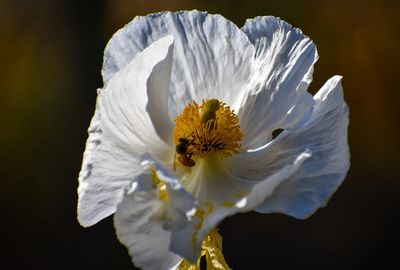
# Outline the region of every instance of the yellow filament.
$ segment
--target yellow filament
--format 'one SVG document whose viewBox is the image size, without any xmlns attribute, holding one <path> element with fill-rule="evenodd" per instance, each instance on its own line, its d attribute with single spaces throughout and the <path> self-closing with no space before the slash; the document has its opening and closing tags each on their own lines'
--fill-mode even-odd
<svg viewBox="0 0 400 270">
<path fill-rule="evenodd" d="M 152 182 L 153 186 L 157 188 L 158 190 L 159 199 L 164 202 L 167 202 L 168 200 L 168 193 L 167 188 L 165 182 L 159 179 L 157 175 L 155 170 L 153 169 L 151 173 L 152 178 Z"/>
</svg>

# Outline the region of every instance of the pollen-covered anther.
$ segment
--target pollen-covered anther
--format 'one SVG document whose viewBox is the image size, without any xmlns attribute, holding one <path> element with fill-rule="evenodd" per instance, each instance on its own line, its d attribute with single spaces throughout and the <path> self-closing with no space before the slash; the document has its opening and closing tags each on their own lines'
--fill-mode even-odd
<svg viewBox="0 0 400 270">
<path fill-rule="evenodd" d="M 186 106 L 181 114 L 175 120 L 176 126 L 173 132 L 173 136 L 174 142 L 177 147 L 178 158 L 182 164 L 186 166 L 182 161 L 195 165 L 192 159 L 197 157 L 204 158 L 210 155 L 218 155 L 221 157 L 228 157 L 240 151 L 241 146 L 240 142 L 243 136 L 238 122 L 238 118 L 234 112 L 224 103 L 216 99 L 204 100 L 200 106 L 194 101 Z"/>
</svg>

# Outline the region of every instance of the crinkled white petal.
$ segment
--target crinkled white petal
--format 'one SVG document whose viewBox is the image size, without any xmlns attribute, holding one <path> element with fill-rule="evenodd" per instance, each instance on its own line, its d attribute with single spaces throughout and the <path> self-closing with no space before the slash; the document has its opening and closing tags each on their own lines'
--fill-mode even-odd
<svg viewBox="0 0 400 270">
<path fill-rule="evenodd" d="M 114 224 L 118 239 L 127 247 L 132 260 L 135 265 L 144 269 L 152 269 L 156 270 L 163 269 L 170 269 L 180 261 L 181 257 L 169 251 L 171 233 L 163 229 L 163 222 L 159 216 L 164 203 L 159 200 L 155 189 L 150 191 L 142 191 L 134 192 L 126 196 L 119 206 L 117 211 L 114 216 Z"/>
<path fill-rule="evenodd" d="M 81 171 L 79 175 L 78 202 L 78 219 L 82 226 L 90 226 L 96 223 L 100 220 L 115 212 L 116 206 L 120 201 L 123 195 L 123 188 L 130 183 L 141 168 L 139 165 L 139 159 L 129 153 L 114 142 L 114 138 L 107 133 L 106 134 L 102 128 L 100 111 L 97 107 L 95 113 L 88 130 L 89 136 L 83 158 L 83 162 Z"/>
<path fill-rule="evenodd" d="M 195 196 L 200 205 L 212 205 L 213 207 L 217 207 L 227 205 L 231 205 L 241 198 L 250 190 L 254 183 L 245 179 L 243 179 L 232 174 L 229 169 L 225 168 L 225 160 L 222 160 L 218 157 L 209 157 L 205 159 L 199 159 L 196 161 L 196 165 L 181 176 L 181 181 L 187 190 Z"/>
<path fill-rule="evenodd" d="M 171 221 L 164 224 L 164 229 L 171 231 L 170 250 L 175 253 L 194 263 L 200 255 L 201 246 L 192 246 L 192 236 L 194 232 L 194 225 L 198 218 L 192 216 L 196 209 L 197 198 L 195 199 L 192 194 L 187 192 L 179 180 L 174 176 L 164 167 L 160 163 L 156 161 L 149 155 L 144 155 L 142 163 L 143 166 L 149 166 L 155 170 L 159 179 L 166 183 L 168 194 L 168 203 L 169 207 L 168 216 Z"/>
<path fill-rule="evenodd" d="M 100 92 L 100 108 L 102 112 L 104 127 L 108 129 L 119 141 L 140 155 L 149 151 L 148 146 L 165 148 L 167 143 L 171 143 L 171 135 L 173 126 L 171 120 L 165 110 L 168 106 L 169 73 L 171 69 L 171 61 L 173 44 L 173 40 L 172 36 L 167 36 L 155 42 L 140 53 L 127 65 L 112 77 L 104 90 Z M 152 154 L 155 155 L 154 149 L 150 149 Z M 164 139 L 164 142 L 159 139 Z"/>
<path fill-rule="evenodd" d="M 192 196 L 184 190 L 178 179 L 174 178 L 168 171 L 150 157 L 146 156 L 142 164 L 156 170 L 158 178 L 167 184 L 169 198 L 167 203 L 160 200 L 157 193 L 154 189 L 149 191 L 135 190 L 124 199 L 115 215 L 115 224 L 120 241 L 127 246 L 134 262 L 140 267 L 152 269 L 158 265 L 160 269 L 165 269 L 164 265 L 160 264 L 160 260 L 170 261 L 170 266 L 177 261 L 170 259 L 171 251 L 194 263 L 200 254 L 202 242 L 210 230 L 226 217 L 241 212 L 246 212 L 252 210 L 271 194 L 279 184 L 287 179 L 299 169 L 304 161 L 311 156 L 307 150 L 296 157 L 267 178 L 259 182 L 252 182 L 247 192 L 238 197 L 234 203 L 229 205 L 215 205 L 213 201 L 201 201 L 196 205 Z M 219 190 L 219 195 L 224 196 L 224 192 L 229 193 L 229 191 Z M 164 242 L 160 245 L 154 244 Z M 169 246 L 170 251 L 165 247 Z"/>
<path fill-rule="evenodd" d="M 275 188 L 288 179 L 300 169 L 302 165 L 311 155 L 309 150 L 306 150 L 298 155 L 291 160 L 286 160 L 287 164 L 281 167 L 272 174 L 261 181 L 257 182 L 253 181 L 251 186 L 247 192 L 236 199 L 235 203 L 231 205 L 212 207 L 210 209 L 209 204 L 200 205 L 205 213 L 204 218 L 197 225 L 195 232 L 196 240 L 197 240 L 196 244 L 200 245 L 205 236 L 208 234 L 209 230 L 215 227 L 225 218 L 240 212 L 245 212 L 253 210 L 255 208 L 274 192 Z M 220 195 L 223 195 L 223 190 L 220 190 Z"/>
<path fill-rule="evenodd" d="M 173 155 L 166 144 L 162 139 L 167 140 L 167 136 L 171 136 L 172 125 L 167 113 L 163 113 L 163 109 L 167 106 L 161 102 L 167 103 L 167 99 L 159 100 L 158 96 L 165 97 L 168 93 L 169 77 L 172 55 L 172 37 L 168 36 L 156 42 L 142 52 L 129 64 L 114 76 L 105 89 L 100 91 L 94 116 L 88 131 L 89 135 L 83 160 L 82 168 L 79 176 L 78 201 L 78 219 L 83 226 L 91 226 L 114 212 L 123 195 L 123 190 L 133 181 L 135 177 L 142 172 L 142 168 L 139 164 L 141 155 L 145 152 L 150 152 L 161 160 L 170 160 Z"/>
<path fill-rule="evenodd" d="M 237 156 L 232 166 L 233 174 L 257 178 L 257 174 L 268 174 L 276 169 L 281 161 L 286 159 L 305 149 L 311 150 L 312 157 L 306 160 L 298 171 L 287 180 L 278 186 L 273 194 L 264 201 L 256 210 L 263 213 L 277 212 L 284 213 L 299 218 L 306 218 L 319 208 L 325 205 L 327 201 L 344 179 L 349 167 L 349 152 L 347 138 L 348 116 L 348 108 L 343 99 L 341 77 L 335 76 L 326 83 L 314 98 L 316 103 L 309 121 L 299 128 L 285 131 L 269 144 L 255 152 Z"/>
<path fill-rule="evenodd" d="M 146 84 L 148 100 L 146 106 L 146 110 L 153 124 L 153 126 L 159 137 L 167 144 L 172 144 L 172 131 L 174 126 L 169 115 L 168 102 L 170 94 L 169 89 L 170 85 L 173 55 L 173 44 L 168 43 L 172 41 L 172 36 L 163 38 L 167 44 L 159 44 L 162 46 L 169 45 L 167 54 L 164 59 L 154 66 L 150 76 L 149 77 Z M 162 54 L 166 52 L 161 50 L 162 51 L 158 52 Z M 158 50 L 160 48 L 155 47 L 154 50 Z M 139 67 L 141 73 L 143 67 Z"/>
<path fill-rule="evenodd" d="M 255 48 L 249 41 L 247 36 L 233 23 L 219 15 L 210 15 L 206 12 L 192 11 L 155 13 L 144 17 L 136 17 L 133 21 L 117 32 L 109 42 L 106 48 L 102 73 L 105 84 L 109 83 L 110 78 L 134 58 L 137 53 L 164 35 L 170 34 L 174 36 L 174 54 L 171 83 L 170 112 L 172 117 L 177 116 L 187 104 L 194 100 L 198 102 L 207 98 L 216 98 L 225 102 L 234 108 L 244 93 L 250 76 L 253 72 Z"/>
<path fill-rule="evenodd" d="M 246 33 L 256 49 L 256 70 L 251 81 L 250 86 L 238 114 L 240 121 L 240 125 L 244 133 L 242 145 L 245 149 L 252 149 L 262 146 L 272 138 L 272 133 L 275 129 L 293 127 L 300 124 L 310 115 L 313 102 L 312 96 L 306 91 L 312 80 L 313 66 L 318 57 L 314 43 L 299 30 L 278 18 L 267 16 L 247 20 L 242 30 Z"/>
<path fill-rule="evenodd" d="M 140 176 L 141 182 L 145 181 L 149 182 L 153 181 L 150 172 L 153 169 L 158 178 L 166 185 L 167 197 L 160 197 L 159 192 L 159 187 L 152 185 L 150 189 L 143 188 L 145 185 L 136 186 L 127 192 L 126 196 L 118 207 L 118 211 L 115 213 L 114 220 L 118 238 L 127 246 L 135 264 L 144 269 L 169 269 L 176 265 L 183 257 L 194 262 L 198 257 L 200 253 L 200 248 L 192 249 L 190 244 L 194 228 L 193 224 L 194 220 L 191 216 L 195 208 L 195 200 L 193 196 L 185 191 L 179 180 L 175 179 L 170 173 L 157 162 L 148 155 L 145 155 L 141 163 L 145 167 L 147 172 Z"/>
</svg>

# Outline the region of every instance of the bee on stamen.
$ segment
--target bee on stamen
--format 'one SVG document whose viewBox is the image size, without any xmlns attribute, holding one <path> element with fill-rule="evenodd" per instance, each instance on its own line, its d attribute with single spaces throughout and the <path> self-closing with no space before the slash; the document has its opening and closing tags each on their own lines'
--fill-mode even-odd
<svg viewBox="0 0 400 270">
<path fill-rule="evenodd" d="M 184 138 L 179 138 L 179 142 L 176 146 L 176 149 L 175 154 L 173 167 L 175 172 L 176 167 L 175 165 L 176 155 L 178 155 L 178 159 L 181 164 L 187 167 L 191 167 L 195 166 L 195 161 L 190 157 L 193 156 L 189 153 L 188 152 L 188 147 L 190 143 L 189 140 L 188 140 Z"/>
</svg>

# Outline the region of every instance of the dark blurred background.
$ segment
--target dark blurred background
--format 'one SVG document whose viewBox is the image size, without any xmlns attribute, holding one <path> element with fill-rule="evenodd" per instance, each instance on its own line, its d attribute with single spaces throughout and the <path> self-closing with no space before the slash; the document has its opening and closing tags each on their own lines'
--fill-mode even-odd
<svg viewBox="0 0 400 270">
<path fill-rule="evenodd" d="M 87 135 L 86 131 L 95 107 L 96 88 L 102 87 L 101 70 L 103 49 L 113 33 L 136 16 L 164 10 L 198 9 L 221 14 L 241 27 L 246 19 L 261 15 L 279 16 L 311 37 L 318 46 L 320 58 L 315 67 L 314 78 L 310 91 L 315 93 L 327 79 L 336 74 L 344 75 L 345 97 L 350 107 L 351 116 L 349 135 L 352 165 L 346 180 L 325 208 L 321 209 L 308 220 L 301 221 L 282 215 L 241 214 L 227 219 L 220 226 L 224 241 L 224 254 L 229 265 L 235 269 L 287 269 L 291 268 L 312 269 L 384 269 L 392 263 L 398 264 L 400 258 L 399 235 L 400 179 L 399 175 L 400 159 L 399 82 L 400 2 L 395 0 L 376 1 L 372 0 L 301 1 L 273 0 L 256 1 L 172 0 L 73 1 L 29 0 L 0 0 L 0 174 L 1 236 L 0 269 L 132 269 L 130 258 L 125 248 L 116 239 L 111 217 L 92 227 L 83 230 L 76 221 L 77 179 Z"/>
</svg>

